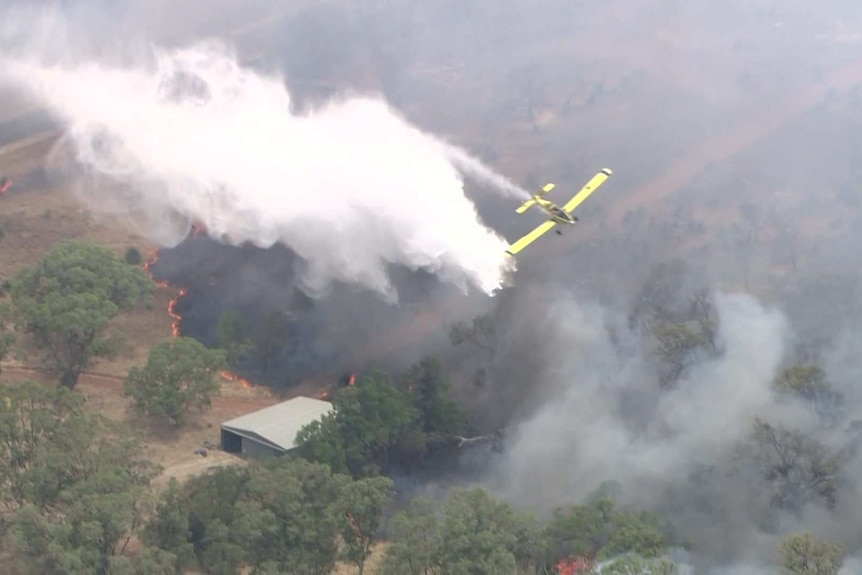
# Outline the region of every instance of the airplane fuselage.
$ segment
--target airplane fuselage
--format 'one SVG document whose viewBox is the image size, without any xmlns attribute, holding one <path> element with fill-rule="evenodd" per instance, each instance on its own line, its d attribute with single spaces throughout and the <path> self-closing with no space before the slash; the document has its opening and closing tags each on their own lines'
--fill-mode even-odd
<svg viewBox="0 0 862 575">
<path fill-rule="evenodd" d="M 578 219 L 573 217 L 558 206 L 547 200 L 541 199 L 537 197 L 537 202 L 548 214 L 551 220 L 559 224 L 575 224 Z"/>
</svg>

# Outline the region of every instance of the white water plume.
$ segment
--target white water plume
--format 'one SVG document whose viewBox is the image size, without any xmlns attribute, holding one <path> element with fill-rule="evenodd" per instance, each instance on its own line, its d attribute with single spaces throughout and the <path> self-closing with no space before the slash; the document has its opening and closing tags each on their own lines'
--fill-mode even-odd
<svg viewBox="0 0 862 575">
<path fill-rule="evenodd" d="M 334 281 L 360 284 L 395 299 L 386 268 L 389 263 L 425 269 L 465 289 L 468 283 L 490 294 L 502 285 L 513 264 L 505 253 L 507 241 L 480 221 L 476 208 L 464 192 L 461 171 L 521 202 L 528 194 L 457 147 L 419 131 L 379 99 L 359 97 L 336 100 L 307 114 L 292 111 L 290 94 L 280 79 L 240 67 L 233 53 L 219 43 L 205 43 L 174 51 L 157 50 L 153 65 L 117 68 L 96 63 L 46 66 L 32 59 L 4 63 L 8 76 L 38 96 L 69 127 L 54 156 L 90 175 L 81 190 L 86 203 L 102 212 L 131 216 L 139 230 L 164 246 L 175 245 L 186 236 L 191 222 L 202 224 L 211 236 L 235 244 L 247 242 L 263 247 L 283 242 L 305 260 L 304 286 L 310 293 L 319 293 Z"/>
</svg>

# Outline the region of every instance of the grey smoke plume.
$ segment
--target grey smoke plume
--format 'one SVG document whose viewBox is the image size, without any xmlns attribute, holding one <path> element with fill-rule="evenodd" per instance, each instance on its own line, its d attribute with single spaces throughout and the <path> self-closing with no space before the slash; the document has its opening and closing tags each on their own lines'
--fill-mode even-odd
<svg viewBox="0 0 862 575">
<path fill-rule="evenodd" d="M 784 355 L 787 325 L 780 311 L 764 307 L 744 294 L 720 295 L 716 303 L 722 320 L 719 336 L 726 349 L 722 357 L 695 366 L 678 386 L 662 394 L 652 387 L 648 365 L 641 353 L 630 353 L 612 342 L 608 326 L 620 320 L 598 306 L 583 304 L 561 291 L 555 294 L 557 302 L 546 311 L 550 320 L 542 359 L 549 368 L 540 381 L 555 398 L 542 406 L 512 431 L 511 446 L 497 472 L 515 499 L 526 502 L 534 509 L 546 511 L 562 503 L 579 501 L 609 478 L 620 483 L 625 491 L 635 491 L 645 498 L 665 488 L 675 478 L 683 477 L 697 466 L 723 460 L 750 427 L 753 417 L 775 402 L 770 384 Z M 625 406 L 631 395 L 638 396 L 644 425 L 634 427 Z"/>
</svg>

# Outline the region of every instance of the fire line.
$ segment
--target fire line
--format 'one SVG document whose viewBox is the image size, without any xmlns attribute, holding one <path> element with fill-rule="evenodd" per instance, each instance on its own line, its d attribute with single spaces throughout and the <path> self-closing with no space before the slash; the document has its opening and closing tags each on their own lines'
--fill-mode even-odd
<svg viewBox="0 0 862 575">
<path fill-rule="evenodd" d="M 188 288 L 184 287 L 179 287 L 176 296 L 169 301 L 167 310 L 169 315 L 172 319 L 172 324 L 171 328 L 173 337 L 181 337 L 181 328 L 182 316 L 176 311 L 176 307 L 180 299 L 188 293 Z M 142 267 L 147 276 L 153 281 L 157 288 L 166 289 L 171 287 L 167 281 L 157 281 L 153 275 L 151 268 L 158 262 L 159 248 L 154 248 L 150 253 L 148 258 Z M 250 389 L 258 387 L 247 380 L 227 370 L 224 370 L 219 373 L 223 378 L 229 381 L 239 382 L 246 389 Z M 199 232 L 201 228 L 195 228 L 195 233 Z M 270 395 L 269 390 L 265 390 L 267 395 Z"/>
</svg>

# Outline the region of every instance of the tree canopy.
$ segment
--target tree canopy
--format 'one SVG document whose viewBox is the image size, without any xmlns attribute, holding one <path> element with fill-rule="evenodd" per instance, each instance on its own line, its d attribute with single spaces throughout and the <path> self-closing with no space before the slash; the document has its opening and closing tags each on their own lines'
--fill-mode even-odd
<svg viewBox="0 0 862 575">
<path fill-rule="evenodd" d="M 298 573 L 314 575 L 328 575 L 339 558 L 348 559 L 361 569 L 378 535 L 384 508 L 393 484 L 386 478 L 355 479 L 331 472 L 327 466 L 291 458 L 279 458 L 254 462 L 246 467 L 224 467 L 192 479 L 185 487 L 173 482 L 163 495 L 152 522 L 145 528 L 144 541 L 173 559 L 179 568 L 201 568 L 210 573 L 233 573 L 241 565 L 252 567 L 255 573 Z"/>
<path fill-rule="evenodd" d="M 796 533 L 788 536 L 782 541 L 779 549 L 783 571 L 787 575 L 837 575 L 842 567 L 846 551 L 843 545 L 816 538 L 809 533 Z"/>
<path fill-rule="evenodd" d="M 0 384 L 0 429 L 3 453 L 2 461 L 3 503 L 18 512 L 11 534 L 18 552 L 19 572 L 44 575 L 63 574 L 108 573 L 113 560 L 122 554 L 131 537 L 141 527 L 149 496 L 149 481 L 159 469 L 144 458 L 140 441 L 111 421 L 82 413 L 80 400 L 65 388 L 29 382 L 15 385 Z"/>
<path fill-rule="evenodd" d="M 11 310 L 8 305 L 0 301 L 0 362 L 2 362 L 6 357 L 13 345 L 15 340 L 14 334 L 9 329 L 9 322 L 11 315 Z"/>
<path fill-rule="evenodd" d="M 12 284 L 12 299 L 17 326 L 30 335 L 37 346 L 44 352 L 46 366 L 56 373 L 62 385 L 73 389 L 81 372 L 88 367 L 93 357 L 108 350 L 107 340 L 101 338 L 111 320 L 121 311 L 128 311 L 141 301 L 151 302 L 154 286 L 141 268 L 129 265 L 110 250 L 93 243 L 64 239 L 53 246 L 35 267 L 22 271 Z"/>
<path fill-rule="evenodd" d="M 416 498 L 392 519 L 389 530 L 391 542 L 383 563 L 385 575 L 439 573 L 589 573 L 596 561 L 615 560 L 603 568 L 609 573 L 628 573 L 627 569 L 644 568 L 657 575 L 670 575 L 675 567 L 664 555 L 671 541 L 664 533 L 657 517 L 640 512 L 617 509 L 611 501 L 605 500 L 558 510 L 550 522 L 542 526 L 531 514 L 518 514 L 506 503 L 497 501 L 482 489 L 452 489 L 443 507 L 425 498 Z"/>
<path fill-rule="evenodd" d="M 211 396 L 219 391 L 218 383 L 215 378 L 219 370 L 224 367 L 224 351 L 216 349 L 209 349 L 195 339 L 188 337 L 180 337 L 154 345 L 150 350 L 147 362 L 143 367 L 132 367 L 124 383 L 124 395 L 131 398 L 133 407 L 140 413 L 167 418 L 172 424 L 182 424 L 191 408 L 205 409 L 211 406 Z"/>
<path fill-rule="evenodd" d="M 334 412 L 302 429 L 296 441 L 300 444 L 299 453 L 307 459 L 327 464 L 335 471 L 352 474 L 358 477 L 374 475 L 391 468 L 415 469 L 423 465 L 429 457 L 444 454 L 452 445 L 452 439 L 465 428 L 465 419 L 457 405 L 448 397 L 449 385 L 442 367 L 438 361 L 428 358 L 417 364 L 398 380 L 382 375 L 360 377 L 354 385 L 338 389 L 333 395 Z"/>
<path fill-rule="evenodd" d="M 508 504 L 497 502 L 483 489 L 457 490 L 451 492 L 441 511 L 431 500 L 420 498 L 414 499 L 406 510 L 396 514 L 390 525 L 391 544 L 387 551 L 382 568 L 386 575 L 418 575 L 428 573 L 458 573 L 469 574 L 522 572 L 532 565 L 538 548 L 539 527 L 535 518 L 529 515 L 516 515 Z"/>
</svg>

